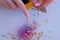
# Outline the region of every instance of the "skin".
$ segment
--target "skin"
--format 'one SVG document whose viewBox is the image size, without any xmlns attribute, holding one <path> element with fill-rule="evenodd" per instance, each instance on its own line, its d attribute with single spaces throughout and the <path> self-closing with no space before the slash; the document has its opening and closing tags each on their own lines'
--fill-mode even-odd
<svg viewBox="0 0 60 40">
<path fill-rule="evenodd" d="M 24 4 L 21 0 L 0 0 L 0 7 L 10 9 L 14 10 L 21 9 L 24 15 L 28 18 L 30 17 L 30 16 L 27 9 L 26 8 Z M 40 5 L 46 6 L 53 0 L 43 0 L 42 4 Z M 41 3 L 41 0 L 36 0 L 36 3 L 35 3 L 34 4 L 35 8 L 36 6 L 36 4 L 37 2 L 38 4 Z M 35 0 L 28 0 L 32 2 Z"/>
<path fill-rule="evenodd" d="M 41 5 L 42 6 L 48 7 L 47 6 L 54 0 L 36 0 L 35 4 L 34 2 L 34 7 L 36 7 L 36 8 Z M 29 0 L 32 1 L 33 3 L 33 0 Z"/>
<path fill-rule="evenodd" d="M 14 10 L 21 9 L 24 15 L 28 18 L 29 18 L 28 10 L 26 9 L 24 3 L 20 0 L 0 0 L 0 7 L 9 9 Z"/>
</svg>

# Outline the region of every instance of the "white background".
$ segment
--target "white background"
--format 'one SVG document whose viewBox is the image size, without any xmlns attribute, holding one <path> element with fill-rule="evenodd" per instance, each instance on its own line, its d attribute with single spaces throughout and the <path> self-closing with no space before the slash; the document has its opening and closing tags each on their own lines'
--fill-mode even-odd
<svg viewBox="0 0 60 40">
<path fill-rule="evenodd" d="M 58 1 L 55 3 L 53 3 L 47 7 L 47 14 L 41 13 L 38 17 L 37 11 L 33 10 L 29 10 L 30 16 L 31 14 L 30 20 L 34 20 L 40 23 L 41 23 L 41 27 L 37 29 L 39 30 L 37 31 L 43 31 L 45 35 L 51 36 L 51 39 L 49 40 L 60 40 L 60 0 L 56 0 Z M 15 32 L 17 29 L 18 28 L 22 26 L 26 21 L 26 19 L 22 12 L 20 10 L 14 11 L 0 8 L 0 35 L 5 34 L 10 32 L 15 33 Z M 49 19 L 49 22 L 47 24 L 44 19 L 47 18 Z M 51 30 L 52 31 L 49 35 L 48 31 Z M 44 36 L 41 40 L 45 40 Z M 33 14 L 36 14 L 36 16 L 33 16 Z M 1 38 L 0 40 L 2 40 Z M 48 39 L 47 38 L 47 40 L 48 40 Z"/>
</svg>

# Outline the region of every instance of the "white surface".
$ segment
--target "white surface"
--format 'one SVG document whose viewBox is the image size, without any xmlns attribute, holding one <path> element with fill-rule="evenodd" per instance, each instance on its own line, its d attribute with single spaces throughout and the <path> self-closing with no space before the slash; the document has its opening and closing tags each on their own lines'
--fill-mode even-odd
<svg viewBox="0 0 60 40">
<path fill-rule="evenodd" d="M 37 13 L 38 12 L 34 10 L 33 12 L 33 10 L 29 10 L 29 12 L 31 16 L 31 20 L 34 20 L 42 24 L 40 28 L 38 28 L 38 31 L 44 31 L 44 34 L 47 35 L 51 36 L 51 39 L 49 40 L 60 40 L 60 30 L 59 32 L 60 28 L 60 5 L 59 4 L 60 0 L 58 1 L 56 1 L 58 2 L 53 5 L 53 3 L 51 7 L 51 4 L 47 9 L 47 15 L 43 13 L 38 16 Z M 16 30 L 18 28 L 23 25 L 26 21 L 25 17 L 20 10 L 14 11 L 3 9 L 0 8 L 0 35 L 3 34 L 5 34 L 9 32 L 13 32 L 13 34 Z M 48 18 L 49 20 L 49 22 L 47 24 L 44 20 L 44 18 Z M 52 31 L 49 35 L 48 31 L 51 30 Z M 34 17 L 33 15 L 35 12 L 36 16 Z M 45 40 L 45 38 L 40 39 L 43 40 Z M 0 38 L 0 40 L 1 40 L 1 39 Z M 47 40 L 48 40 L 48 39 L 47 38 Z"/>
</svg>

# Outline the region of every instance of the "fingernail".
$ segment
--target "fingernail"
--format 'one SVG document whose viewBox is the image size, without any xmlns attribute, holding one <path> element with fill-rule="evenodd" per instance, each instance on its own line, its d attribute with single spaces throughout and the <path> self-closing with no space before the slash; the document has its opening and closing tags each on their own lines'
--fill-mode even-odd
<svg viewBox="0 0 60 40">
<path fill-rule="evenodd" d="M 30 17 L 29 13 L 26 17 L 29 18 L 30 18 Z"/>
</svg>

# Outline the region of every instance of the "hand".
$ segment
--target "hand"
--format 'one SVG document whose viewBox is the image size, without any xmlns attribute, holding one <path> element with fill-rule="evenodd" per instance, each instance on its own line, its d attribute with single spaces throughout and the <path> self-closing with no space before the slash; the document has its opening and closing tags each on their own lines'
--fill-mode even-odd
<svg viewBox="0 0 60 40">
<path fill-rule="evenodd" d="M 1 7 L 9 9 L 16 10 L 19 8 L 21 9 L 26 17 L 30 17 L 29 16 L 27 9 L 25 7 L 24 3 L 20 0 L 0 0 L 0 7 Z"/>
</svg>

